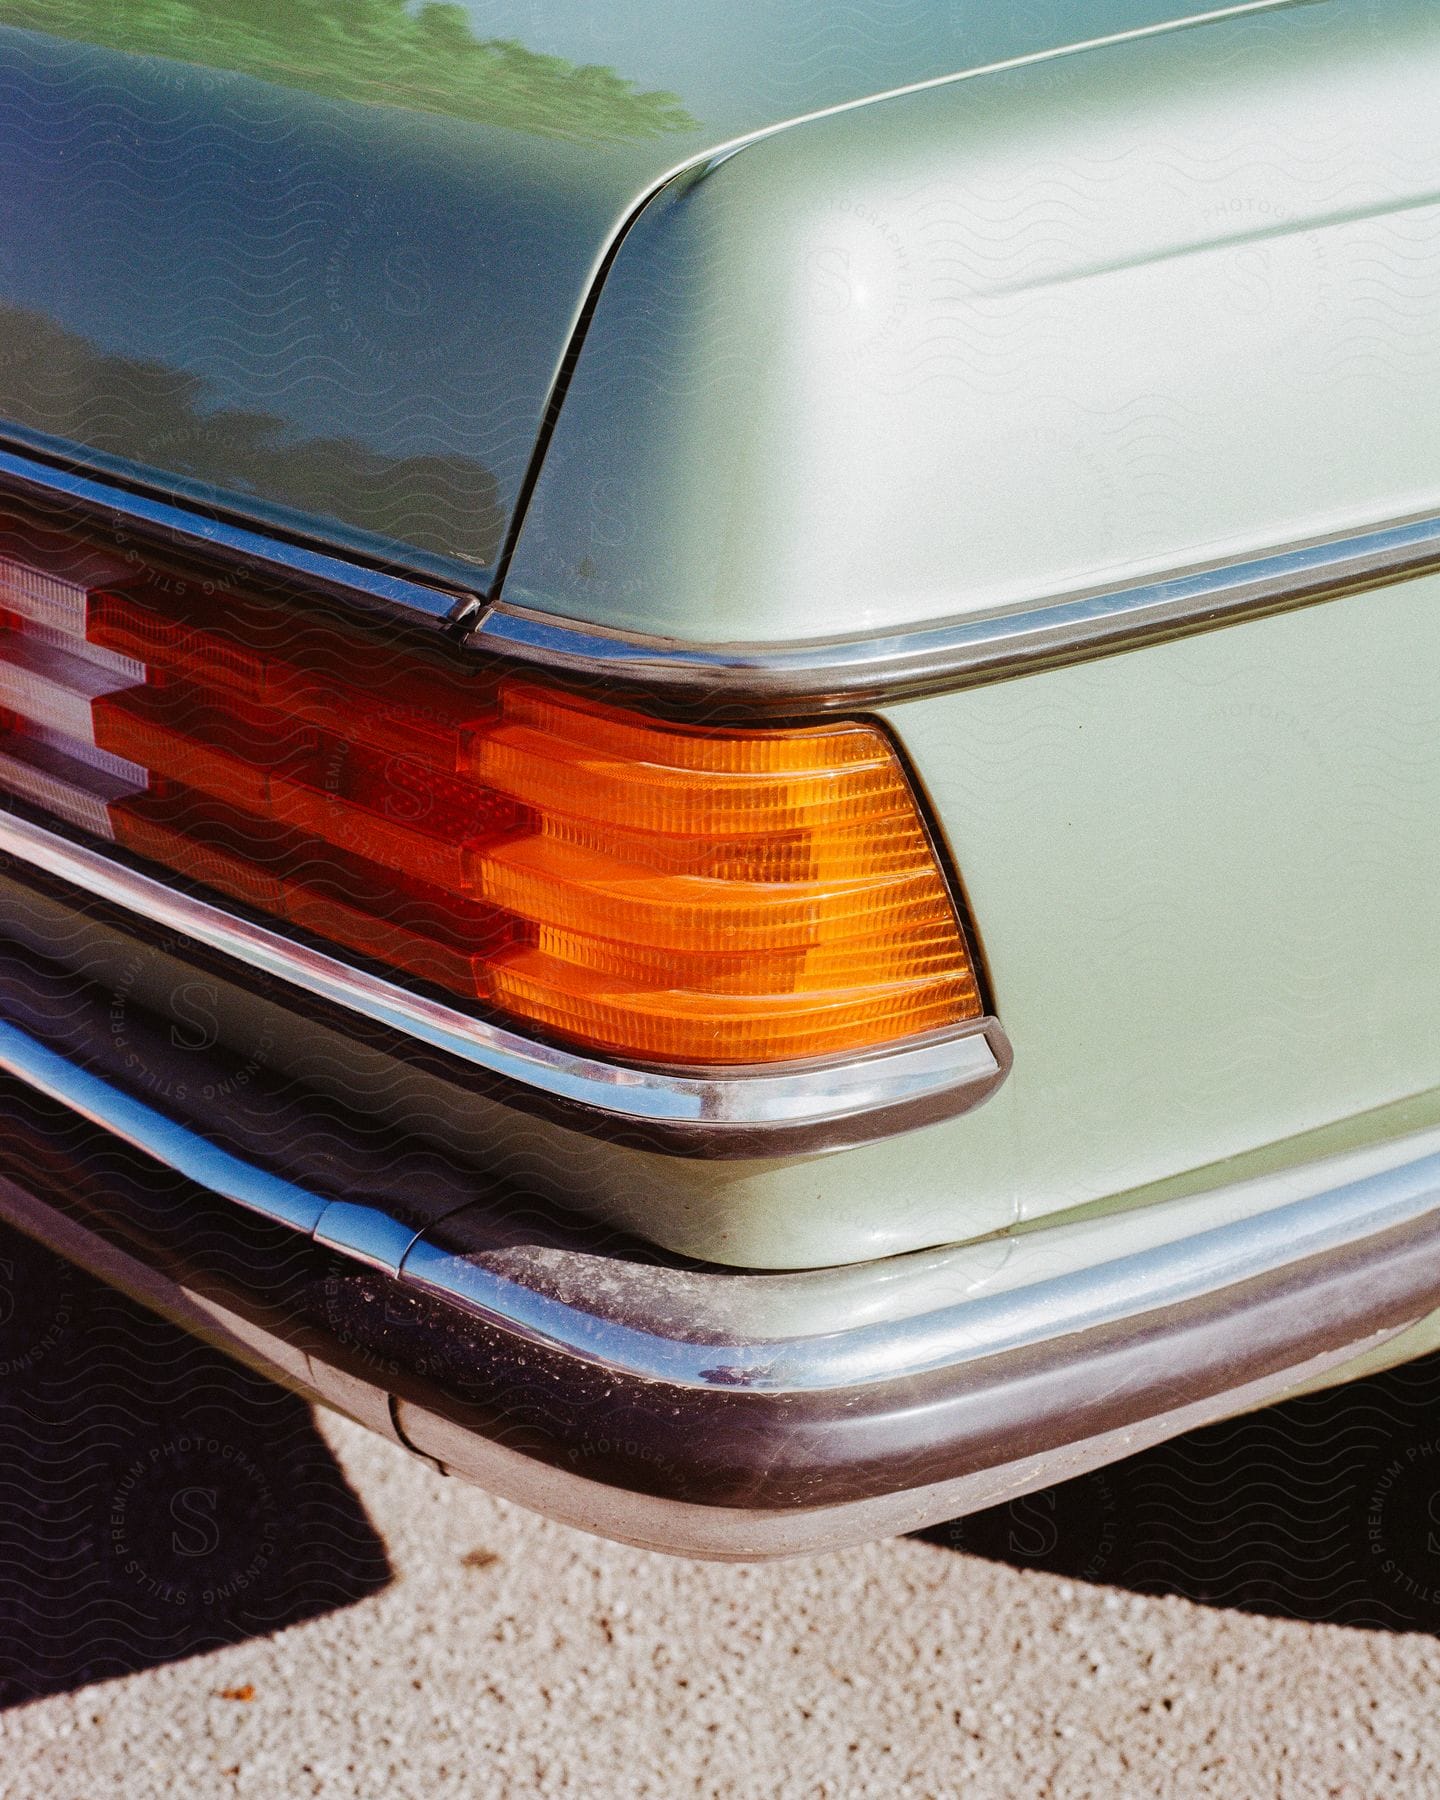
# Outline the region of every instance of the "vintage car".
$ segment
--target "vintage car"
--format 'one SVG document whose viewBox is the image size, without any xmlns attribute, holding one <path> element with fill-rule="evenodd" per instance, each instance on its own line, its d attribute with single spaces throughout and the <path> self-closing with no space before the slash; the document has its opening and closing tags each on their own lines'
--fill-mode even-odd
<svg viewBox="0 0 1440 1800">
<path fill-rule="evenodd" d="M 431 1463 L 574 1525 L 682 1554 L 758 1558 L 904 1532 L 1036 1489 L 1197 1425 L 1430 1349 L 1440 1266 L 1440 14 L 1429 0 L 1124 0 L 615 8 L 374 0 L 0 0 L 0 851 L 0 1217 Z"/>
</svg>

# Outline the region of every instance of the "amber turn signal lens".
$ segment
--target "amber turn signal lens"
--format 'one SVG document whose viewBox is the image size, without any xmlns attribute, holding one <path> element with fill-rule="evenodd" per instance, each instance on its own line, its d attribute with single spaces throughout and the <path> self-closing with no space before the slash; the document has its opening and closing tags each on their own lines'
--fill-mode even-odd
<svg viewBox="0 0 1440 1800">
<path fill-rule="evenodd" d="M 978 1017 L 981 1007 L 975 974 L 955 909 L 898 759 L 881 731 L 858 723 L 770 731 L 720 731 L 668 725 L 518 681 L 501 685 L 498 719 L 470 739 L 473 777 L 530 811 L 536 826 L 478 854 L 478 894 L 530 927 L 491 967 L 496 1003 L 566 1037 L 642 1059 L 703 1063 L 773 1062 L 858 1049 Z"/>
</svg>

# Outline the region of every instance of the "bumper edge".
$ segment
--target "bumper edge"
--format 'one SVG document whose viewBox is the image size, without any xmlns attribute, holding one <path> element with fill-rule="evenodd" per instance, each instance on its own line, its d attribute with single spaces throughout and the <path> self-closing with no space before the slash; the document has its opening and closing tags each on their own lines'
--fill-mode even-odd
<svg viewBox="0 0 1440 1800">
<path fill-rule="evenodd" d="M 1271 1211 L 1090 1270 L 1033 1282 L 1017 1307 L 967 1299 L 917 1316 L 783 1341 L 791 1374 L 776 1381 L 775 1343 L 698 1330 L 682 1299 L 699 1282 L 727 1295 L 754 1277 L 647 1265 L 616 1311 L 585 1285 L 586 1251 L 568 1300 L 526 1285 L 501 1255 L 445 1252 L 469 1277 L 446 1290 L 431 1259 L 422 1283 L 407 1272 L 416 1247 L 439 1248 L 425 1231 L 396 1230 L 388 1253 L 368 1254 L 354 1232 L 325 1229 L 329 1207 L 352 1226 L 361 1208 L 285 1189 L 275 1213 L 205 1180 L 216 1171 L 190 1132 L 128 1097 L 112 1120 L 96 1077 L 84 1076 L 84 1105 L 26 1077 L 11 1057 L 4 1178 L 0 1178 L 0 1217 L 298 1389 L 377 1428 L 442 1466 L 561 1521 L 644 1546 L 694 1556 L 757 1558 L 822 1550 L 931 1524 L 1011 1498 L 1271 1399 L 1384 1343 L 1440 1304 L 1440 1159 L 1430 1137 L 1395 1141 L 1391 1167 L 1326 1187 L 1326 1164 L 1312 1166 L 1316 1191 Z M 839 1272 L 764 1278 L 765 1307 L 782 1319 L 798 1282 L 842 1280 Z M 666 1305 L 645 1315 L 646 1284 Z"/>
</svg>

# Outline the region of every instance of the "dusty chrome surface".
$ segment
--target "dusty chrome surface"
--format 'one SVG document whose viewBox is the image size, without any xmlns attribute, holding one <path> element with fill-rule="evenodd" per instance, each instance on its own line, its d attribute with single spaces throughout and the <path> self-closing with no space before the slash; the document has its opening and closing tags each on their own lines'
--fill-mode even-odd
<svg viewBox="0 0 1440 1800">
<path fill-rule="evenodd" d="M 1303 1198 L 1129 1255 L 1047 1276 L 1004 1292 L 864 1324 L 786 1336 L 792 1291 L 835 1281 L 843 1302 L 855 1279 L 847 1272 L 769 1278 L 774 1336 L 735 1341 L 691 1334 L 685 1295 L 693 1291 L 702 1315 L 737 1277 L 723 1273 L 659 1269 L 652 1280 L 660 1303 L 633 1300 L 623 1318 L 605 1312 L 602 1283 L 581 1275 L 564 1301 L 519 1277 L 513 1264 L 493 1268 L 430 1241 L 435 1225 L 418 1232 L 376 1207 L 326 1199 L 223 1153 L 197 1133 L 72 1064 L 14 1025 L 0 1023 L 0 1069 L 236 1204 L 305 1233 L 353 1261 L 389 1272 L 406 1288 L 436 1296 L 519 1338 L 622 1377 L 664 1382 L 673 1387 L 783 1394 L 866 1387 L 980 1363 L 987 1359 L 1134 1322 L 1261 1278 L 1281 1278 L 1290 1267 L 1345 1253 L 1401 1227 L 1440 1221 L 1440 1146 L 1434 1133 L 1395 1145 L 1395 1165 L 1332 1187 L 1323 1186 Z M 933 1279 L 933 1258 L 916 1262 L 922 1295 Z M 679 1295 L 678 1317 L 666 1304 Z"/>
<path fill-rule="evenodd" d="M 636 680 L 659 693 L 698 700 L 708 695 L 779 707 L 809 701 L 855 704 L 1009 677 L 1033 668 L 1060 665 L 1327 599 L 1440 568 L 1440 517 L 1414 520 L 1145 584 L 1063 598 L 990 616 L 966 618 L 887 635 L 831 639 L 796 645 L 734 644 L 709 647 L 585 628 L 507 601 L 489 608 L 467 641 L 556 671 L 608 674 Z"/>
<path fill-rule="evenodd" d="M 997 1020 L 983 1020 L 956 1033 L 840 1062 L 782 1071 L 746 1071 L 709 1075 L 614 1064 L 539 1042 L 452 1009 L 192 897 L 13 814 L 0 812 L 0 849 L 81 888 L 355 1012 L 399 1029 L 433 1047 L 515 1083 L 615 1118 L 704 1131 L 712 1141 L 732 1132 L 834 1125 L 908 1105 L 934 1104 L 938 1116 L 980 1103 L 1002 1081 L 1009 1065 L 1009 1050 Z"/>
<path fill-rule="evenodd" d="M 819 1335 L 739 1343 L 689 1342 L 677 1330 L 662 1334 L 548 1298 L 417 1237 L 400 1267 L 401 1277 L 535 1342 L 554 1346 L 614 1372 L 689 1387 L 742 1388 L 759 1392 L 799 1392 L 863 1386 L 956 1367 L 1145 1316 L 1342 1249 L 1416 1220 L 1440 1220 L 1440 1148 L 1395 1168 L 1220 1227 L 993 1296 L 980 1294 L 946 1308 Z M 786 1277 L 776 1280 L 774 1317 L 784 1318 Z"/>
<path fill-rule="evenodd" d="M 1204 1425 L 1276 1401 L 1298 1381 L 1318 1378 L 1398 1335 L 1405 1328 L 1391 1326 L 1269 1376 L 1136 1422 L 1132 1425 L 1025 1458 L 979 1469 L 920 1487 L 832 1505 L 773 1512 L 702 1504 L 610 1487 L 572 1471 L 543 1466 L 404 1400 L 396 1406 L 395 1427 L 407 1448 L 496 1495 L 579 1529 L 668 1554 L 718 1561 L 770 1560 L 821 1553 L 926 1529 L 1073 1478 Z"/>
</svg>

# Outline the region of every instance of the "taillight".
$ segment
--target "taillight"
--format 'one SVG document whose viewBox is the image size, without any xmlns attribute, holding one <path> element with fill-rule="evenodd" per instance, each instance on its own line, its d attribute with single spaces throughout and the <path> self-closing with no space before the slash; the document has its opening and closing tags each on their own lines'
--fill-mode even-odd
<svg viewBox="0 0 1440 1800">
<path fill-rule="evenodd" d="M 768 1063 L 877 1046 L 980 1017 L 982 1002 L 963 931 L 904 771 L 884 732 L 858 721 L 760 730 L 669 723 L 471 665 L 447 647 L 398 642 L 314 605 L 197 591 L 40 532 L 0 534 L 0 788 L 203 885 L 328 941 L 563 1039 L 638 1060 L 694 1064 Z"/>
</svg>

